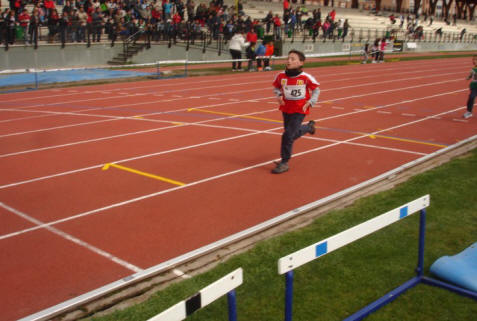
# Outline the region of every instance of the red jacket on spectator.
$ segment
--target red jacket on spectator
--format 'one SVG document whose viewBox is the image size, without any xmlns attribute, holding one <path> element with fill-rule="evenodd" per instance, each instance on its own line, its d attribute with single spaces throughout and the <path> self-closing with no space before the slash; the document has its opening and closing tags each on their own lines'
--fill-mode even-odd
<svg viewBox="0 0 477 321">
<path fill-rule="evenodd" d="M 284 0 L 283 5 L 283 9 L 284 11 L 289 9 L 290 5 L 289 1 L 288 0 Z"/>
<path fill-rule="evenodd" d="M 159 20 L 161 16 L 161 12 L 159 11 L 155 8 L 154 7 L 151 11 L 151 16 L 157 20 Z"/>
<path fill-rule="evenodd" d="M 172 18 L 174 24 L 178 24 L 180 23 L 182 19 L 180 15 L 178 15 L 180 14 L 176 12 Z"/>
<path fill-rule="evenodd" d="M 20 22 L 20 26 L 25 27 L 27 27 L 31 17 L 30 16 L 25 9 L 18 17 L 18 21 Z"/>
<path fill-rule="evenodd" d="M 55 4 L 53 0 L 44 0 L 44 7 L 48 9 L 53 9 L 55 8 Z"/>
<path fill-rule="evenodd" d="M 273 19 L 273 22 L 275 26 L 280 27 L 281 25 L 281 21 L 279 17 L 277 16 L 276 15 Z"/>
<path fill-rule="evenodd" d="M 334 22 L 335 20 L 336 15 L 336 11 L 333 9 L 329 14 L 332 21 Z"/>
<path fill-rule="evenodd" d="M 268 42 L 270 43 L 267 43 L 265 47 L 266 47 L 265 56 L 272 56 L 274 52 L 274 46 L 273 42 Z"/>
<path fill-rule="evenodd" d="M 252 30 L 248 32 L 246 38 L 246 42 L 255 43 L 257 43 L 258 37 L 256 33 Z"/>
</svg>

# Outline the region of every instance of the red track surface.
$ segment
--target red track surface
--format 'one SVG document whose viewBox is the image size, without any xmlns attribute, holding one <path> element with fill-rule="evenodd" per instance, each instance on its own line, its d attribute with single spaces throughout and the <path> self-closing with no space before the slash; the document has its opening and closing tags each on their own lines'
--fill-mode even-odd
<svg viewBox="0 0 477 321">
<path fill-rule="evenodd" d="M 45 90 L 2 95 L 0 105 L 0 262 L 0 307 L 2 321 L 23 317 L 233 234 L 281 214 L 364 181 L 476 134 L 477 127 L 474 119 L 462 120 L 469 85 L 464 79 L 471 66 L 469 57 L 438 60 L 306 69 L 320 81 L 322 91 L 318 108 L 312 110 L 311 116 L 320 127 L 315 136 L 306 136 L 296 142 L 290 172 L 280 175 L 271 175 L 272 160 L 279 158 L 281 117 L 270 87 L 275 73 L 244 73 L 213 77 L 203 77 Z M 114 167 L 102 170 L 107 162 L 186 183 L 179 186 Z"/>
</svg>

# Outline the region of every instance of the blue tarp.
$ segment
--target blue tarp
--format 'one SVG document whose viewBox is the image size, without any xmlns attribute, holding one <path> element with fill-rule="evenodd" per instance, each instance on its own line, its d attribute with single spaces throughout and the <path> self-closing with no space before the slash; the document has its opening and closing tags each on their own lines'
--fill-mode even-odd
<svg viewBox="0 0 477 321">
<path fill-rule="evenodd" d="M 34 85 L 36 81 L 36 76 L 39 84 L 56 83 L 92 80 L 122 78 L 146 76 L 155 74 L 156 73 L 117 70 L 99 69 L 84 69 L 70 70 L 46 71 L 23 73 L 4 75 L 0 75 L 0 87 L 28 85 Z"/>
</svg>

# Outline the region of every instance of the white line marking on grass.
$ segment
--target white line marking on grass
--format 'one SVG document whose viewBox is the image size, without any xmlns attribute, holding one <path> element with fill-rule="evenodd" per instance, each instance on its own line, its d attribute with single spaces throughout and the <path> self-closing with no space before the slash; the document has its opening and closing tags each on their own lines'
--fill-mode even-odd
<svg viewBox="0 0 477 321">
<path fill-rule="evenodd" d="M 47 230 L 59 236 L 64 239 L 72 242 L 80 246 L 85 248 L 90 251 L 95 253 L 123 267 L 136 273 L 142 271 L 142 269 L 113 255 L 86 242 L 82 240 L 56 228 L 51 226 L 45 226 L 45 223 L 30 216 L 1 202 L 0 201 L 0 206 L 10 212 L 30 222 L 37 226 L 43 226 Z"/>
<path fill-rule="evenodd" d="M 80 218 L 133 203 L 175 191 L 215 180 L 253 169 L 271 164 L 275 159 L 259 163 L 232 171 L 220 174 L 193 182 L 190 182 L 186 185 L 173 187 L 168 189 L 134 198 L 85 212 L 61 219 L 19 231 L 7 234 L 1 235 L 0 240 L 9 238 L 29 232 L 39 229 L 44 228 Z M 297 157 L 350 142 L 383 132 L 410 125 L 431 119 L 438 116 L 454 112 L 463 108 L 462 106 L 452 110 L 433 115 L 420 119 L 398 125 L 370 133 L 365 134 L 342 141 L 340 141 L 294 154 L 294 157 Z M 263 132 L 269 132 L 275 129 L 271 129 Z M 254 135 L 254 133 L 242 136 Z"/>
</svg>

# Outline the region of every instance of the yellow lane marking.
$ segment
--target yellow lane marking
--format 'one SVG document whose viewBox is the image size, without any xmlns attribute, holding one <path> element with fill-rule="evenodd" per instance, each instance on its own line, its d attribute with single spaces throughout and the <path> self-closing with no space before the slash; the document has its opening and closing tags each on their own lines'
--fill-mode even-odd
<svg viewBox="0 0 477 321">
<path fill-rule="evenodd" d="M 366 133 L 349 131 L 352 133 L 358 135 L 362 135 L 370 137 L 372 139 L 380 138 L 399 141 L 419 144 L 432 146 L 442 148 L 447 147 L 447 146 L 439 144 L 418 141 L 416 140 L 401 138 L 382 135 L 377 135 Z M 188 112 L 195 111 L 206 113 L 237 117 L 238 118 L 245 118 L 261 120 L 279 123 L 283 123 L 282 121 L 252 116 L 241 115 L 237 114 L 221 112 L 192 108 L 187 109 Z M 317 128 L 322 128 L 326 129 L 326 127 L 317 126 Z"/>
<path fill-rule="evenodd" d="M 112 167 L 132 173 L 151 178 L 179 186 L 183 186 L 186 185 L 185 183 L 170 179 L 144 172 L 143 172 L 130 168 L 116 164 L 112 163 L 108 163 L 103 166 L 102 170 L 107 170 L 111 167 Z"/>
<path fill-rule="evenodd" d="M 279 123 L 283 123 L 282 121 L 271 119 L 258 117 L 245 115 L 236 114 L 230 113 L 213 111 L 201 109 L 191 108 L 187 109 L 188 112 L 195 111 L 205 113 L 215 114 L 219 115 L 230 116 L 238 118 L 245 118 L 250 119 L 261 120 L 271 122 Z"/>
<path fill-rule="evenodd" d="M 380 138 L 405 142 L 432 146 L 441 148 L 448 147 L 445 145 L 437 144 L 428 142 L 424 142 L 415 140 L 402 138 L 380 135 L 371 134 L 360 132 L 353 132 L 354 134 L 359 135 L 363 135 L 367 136 L 372 139 Z"/>
</svg>

